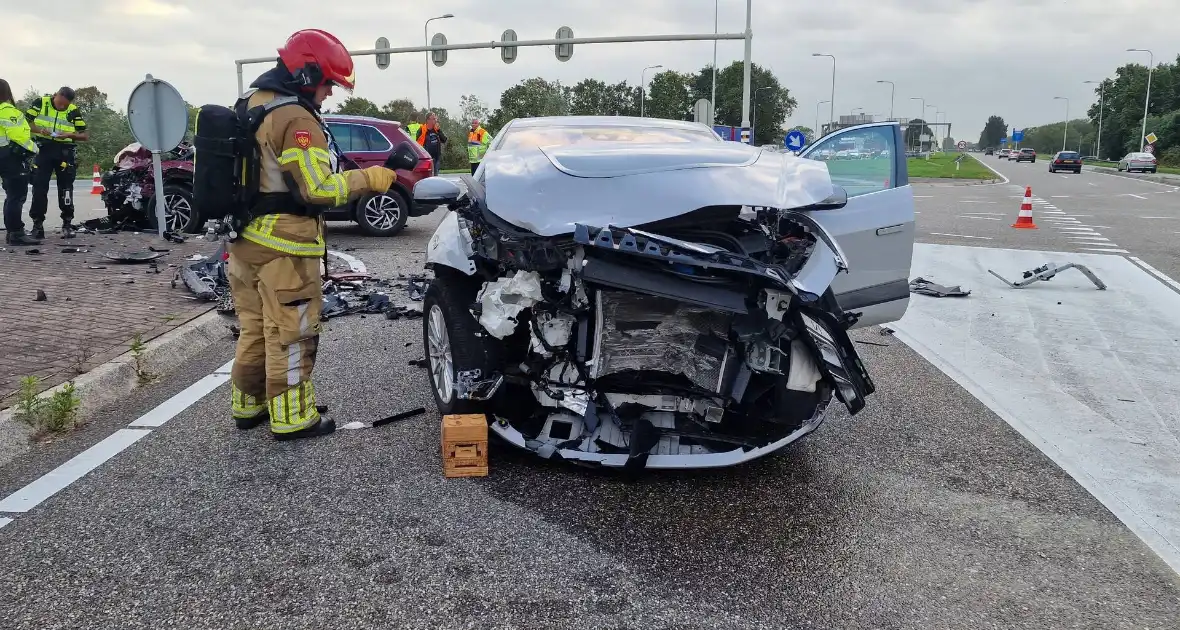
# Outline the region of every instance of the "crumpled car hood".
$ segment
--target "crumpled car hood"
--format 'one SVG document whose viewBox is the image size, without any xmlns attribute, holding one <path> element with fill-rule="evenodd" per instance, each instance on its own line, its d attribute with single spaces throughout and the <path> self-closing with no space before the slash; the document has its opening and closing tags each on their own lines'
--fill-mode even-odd
<svg viewBox="0 0 1180 630">
<path fill-rule="evenodd" d="M 770 152 L 738 143 L 721 142 L 647 145 L 627 143 L 597 143 L 592 146 L 552 147 L 490 152 L 483 162 L 487 208 L 505 221 L 544 237 L 573 233 L 576 223 L 630 227 L 679 216 L 706 206 L 751 206 L 790 209 L 818 203 L 832 195 L 833 186 L 825 163 L 782 153 Z"/>
</svg>

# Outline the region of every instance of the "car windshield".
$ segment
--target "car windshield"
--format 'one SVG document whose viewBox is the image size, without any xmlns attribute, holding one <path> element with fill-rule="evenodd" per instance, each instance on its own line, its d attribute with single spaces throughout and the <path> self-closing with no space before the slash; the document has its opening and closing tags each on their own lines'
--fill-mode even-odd
<svg viewBox="0 0 1180 630">
<path fill-rule="evenodd" d="M 1061 158 L 1068 159 L 1074 159 L 1078 158 L 1079 154 L 1075 152 L 1061 152 L 1057 155 Z"/>
<path fill-rule="evenodd" d="M 1021 152 L 1024 153 L 1033 153 L 1036 151 L 1035 150 L 1025 148 L 1027 149 L 1021 149 Z"/>
<path fill-rule="evenodd" d="M 603 142 L 642 143 L 658 144 L 669 143 L 712 142 L 721 140 L 708 129 L 695 129 L 605 125 L 580 127 L 568 126 L 510 128 L 498 148 L 509 150 L 523 148 L 581 145 Z"/>
</svg>

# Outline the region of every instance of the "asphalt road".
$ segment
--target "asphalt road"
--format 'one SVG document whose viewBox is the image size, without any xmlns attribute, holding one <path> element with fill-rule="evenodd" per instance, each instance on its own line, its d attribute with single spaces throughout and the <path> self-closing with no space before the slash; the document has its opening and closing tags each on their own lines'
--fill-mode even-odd
<svg viewBox="0 0 1180 630">
<path fill-rule="evenodd" d="M 643 628 L 1172 628 L 1180 624 L 1180 578 L 1078 484 L 977 400 L 897 340 L 871 329 L 856 336 L 879 391 L 855 419 L 837 409 L 815 434 L 777 455 L 739 468 L 688 474 L 653 473 L 631 485 L 610 474 L 548 464 L 503 448 L 494 449 L 489 478 L 445 480 L 438 459 L 438 423 L 424 370 L 407 365 L 421 354 L 421 322 L 354 316 L 329 322 L 317 365 L 317 392 L 339 422 L 368 421 L 423 405 L 427 413 L 380 428 L 341 432 L 321 440 L 279 445 L 261 430 L 240 434 L 228 419 L 228 388 L 224 385 L 95 470 L 0 529 L 0 619 L 4 628 Z M 170 378 L 131 396 L 76 435 L 0 469 L 0 498 L 26 485 L 222 365 L 233 354 L 229 341 L 211 348 Z M 372 240 L 336 225 L 329 242 L 363 259 L 373 274 L 387 278 L 420 270 L 423 247 L 440 215 L 412 220 L 402 236 Z M 929 230 L 949 195 L 993 195 L 1016 209 L 1007 187 L 942 188 L 924 186 L 919 231 Z"/>
<path fill-rule="evenodd" d="M 1180 276 L 1180 187 L 1086 170 L 1081 173 L 1049 173 L 1047 160 L 1017 163 L 980 154 L 975 157 L 1009 179 L 1008 184 L 954 186 L 944 185 L 916 185 L 917 231 L 920 241 L 946 244 L 1069 252 L 1106 253 L 1135 256 L 1174 278 Z M 1034 198 L 1033 211 L 1038 230 L 1013 229 L 1026 187 L 1030 188 Z"/>
<path fill-rule="evenodd" d="M 79 224 L 88 220 L 108 216 L 99 195 L 91 194 L 92 182 L 88 173 L 85 179 L 79 177 L 76 181 L 73 190 L 74 194 L 75 210 L 74 223 Z M 48 195 L 48 205 L 45 223 L 46 231 L 59 230 L 62 224 L 57 198 L 56 180 L 51 180 Z M 31 229 L 32 223 L 29 213 L 31 207 L 33 191 L 31 185 L 22 212 L 22 217 L 26 230 Z M 5 198 L 5 194 L 0 190 L 0 203 Z"/>
</svg>

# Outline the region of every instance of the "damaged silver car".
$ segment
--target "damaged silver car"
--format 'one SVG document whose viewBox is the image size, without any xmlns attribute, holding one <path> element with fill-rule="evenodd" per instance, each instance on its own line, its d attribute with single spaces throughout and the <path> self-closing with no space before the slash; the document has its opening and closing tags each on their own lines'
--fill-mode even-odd
<svg viewBox="0 0 1180 630">
<path fill-rule="evenodd" d="M 708 127 L 693 123 L 624 116 L 515 119 L 499 132 L 477 172 L 457 182 L 439 177 L 424 179 L 414 189 L 416 201 L 450 207 L 427 246 L 427 265 L 435 275 L 424 299 L 424 343 L 435 400 L 442 413 L 488 413 L 491 430 L 510 443 L 544 457 L 624 469 L 721 467 L 741 463 L 774 452 L 818 428 L 833 397 L 856 415 L 875 386 L 847 334 L 851 328 L 897 320 L 906 311 L 914 219 L 913 196 L 907 181 L 901 129 L 895 122 L 838 130 L 798 156 L 723 141 Z M 828 164 L 808 157 L 810 151 L 855 148 L 874 157 Z"/>
</svg>

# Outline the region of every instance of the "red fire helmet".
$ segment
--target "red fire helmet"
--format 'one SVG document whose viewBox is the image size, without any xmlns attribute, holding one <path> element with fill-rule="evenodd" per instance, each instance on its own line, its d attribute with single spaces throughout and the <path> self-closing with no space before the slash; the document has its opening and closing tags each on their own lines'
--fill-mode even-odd
<svg viewBox="0 0 1180 630">
<path fill-rule="evenodd" d="M 334 36 L 322 30 L 316 29 L 305 29 L 296 32 L 289 37 L 284 46 L 278 49 L 280 60 L 296 80 L 309 90 L 313 90 L 326 83 L 352 91 L 355 87 L 355 74 L 354 63 L 345 46 Z"/>
</svg>

